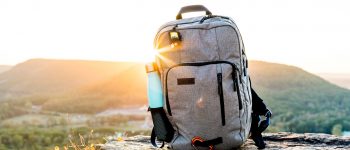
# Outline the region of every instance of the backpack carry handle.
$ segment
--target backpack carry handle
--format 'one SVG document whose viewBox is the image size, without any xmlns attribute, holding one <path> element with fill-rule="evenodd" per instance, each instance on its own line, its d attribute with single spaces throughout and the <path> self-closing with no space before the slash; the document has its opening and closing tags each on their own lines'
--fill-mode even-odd
<svg viewBox="0 0 350 150">
<path fill-rule="evenodd" d="M 205 11 L 206 13 L 206 15 L 212 15 L 212 14 L 207 8 L 202 5 L 189 5 L 191 6 L 186 6 L 181 8 L 176 17 L 176 20 L 182 19 L 182 14 L 185 13 L 194 12 Z"/>
</svg>

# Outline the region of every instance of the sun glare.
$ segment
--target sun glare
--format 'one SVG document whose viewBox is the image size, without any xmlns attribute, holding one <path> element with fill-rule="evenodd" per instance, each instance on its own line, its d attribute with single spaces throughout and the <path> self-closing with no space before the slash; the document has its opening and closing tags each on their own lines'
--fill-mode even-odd
<svg viewBox="0 0 350 150">
<path fill-rule="evenodd" d="M 144 55 L 143 59 L 139 60 L 142 62 L 145 62 L 146 63 L 155 61 L 155 57 L 160 54 L 158 52 L 158 51 L 153 49 L 151 50 L 146 52 Z"/>
<path fill-rule="evenodd" d="M 141 52 L 143 53 L 138 54 L 137 60 L 136 61 L 148 63 L 148 62 L 152 62 L 155 61 L 156 56 L 157 57 L 165 61 L 168 61 L 167 58 L 163 57 L 162 54 L 163 53 L 167 52 L 171 50 L 173 50 L 173 49 L 170 45 L 159 49 L 154 49 Z"/>
</svg>

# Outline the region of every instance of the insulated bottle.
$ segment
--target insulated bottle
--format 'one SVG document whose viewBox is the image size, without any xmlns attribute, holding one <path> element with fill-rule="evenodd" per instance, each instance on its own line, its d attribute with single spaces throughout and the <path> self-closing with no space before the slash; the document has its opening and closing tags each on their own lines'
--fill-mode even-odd
<svg viewBox="0 0 350 150">
<path fill-rule="evenodd" d="M 148 99 L 149 107 L 152 108 L 162 108 L 163 106 L 163 100 L 162 87 L 160 78 L 157 67 L 155 63 L 150 63 L 146 65 L 146 70 L 148 78 Z"/>
<path fill-rule="evenodd" d="M 157 147 L 155 141 L 156 137 L 158 141 L 163 141 L 163 145 L 161 147 L 164 145 L 164 142 L 170 142 L 172 139 L 174 134 L 174 130 L 168 118 L 167 117 L 163 108 L 163 101 L 162 84 L 160 79 L 160 75 L 158 71 L 157 66 L 155 63 L 148 63 L 150 64 L 146 64 L 146 69 L 148 80 L 147 89 L 148 99 L 149 109 L 151 113 L 152 117 L 153 124 L 154 126 L 152 131 L 151 140 L 152 144 Z"/>
</svg>

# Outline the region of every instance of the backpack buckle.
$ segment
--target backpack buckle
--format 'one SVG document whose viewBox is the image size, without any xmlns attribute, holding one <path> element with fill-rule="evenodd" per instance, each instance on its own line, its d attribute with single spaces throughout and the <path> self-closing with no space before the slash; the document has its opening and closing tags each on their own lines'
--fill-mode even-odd
<svg viewBox="0 0 350 150">
<path fill-rule="evenodd" d="M 181 41 L 181 37 L 179 32 L 177 31 L 170 31 L 169 34 L 170 38 L 172 42 L 176 42 Z"/>
</svg>

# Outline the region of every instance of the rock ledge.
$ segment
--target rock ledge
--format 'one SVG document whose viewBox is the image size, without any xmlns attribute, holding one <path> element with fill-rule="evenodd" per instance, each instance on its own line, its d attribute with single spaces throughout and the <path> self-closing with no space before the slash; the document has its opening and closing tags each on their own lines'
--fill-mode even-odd
<svg viewBox="0 0 350 150">
<path fill-rule="evenodd" d="M 276 150 L 280 149 L 295 150 L 301 150 L 299 149 L 308 150 L 313 150 L 336 149 L 341 150 L 350 149 L 350 137 L 342 137 L 326 134 L 310 133 L 300 134 L 284 132 L 277 133 L 269 133 L 263 134 L 267 144 L 266 150 Z M 128 150 L 151 149 L 156 149 L 150 143 L 150 136 L 143 136 L 139 136 L 129 137 L 122 140 L 119 137 L 119 140 L 111 138 L 111 140 L 104 144 L 97 145 L 98 148 L 104 150 Z M 243 150 L 251 150 L 258 149 L 254 145 L 253 141 L 249 139 L 240 149 Z M 162 149 L 167 149 L 166 147 Z"/>
</svg>

